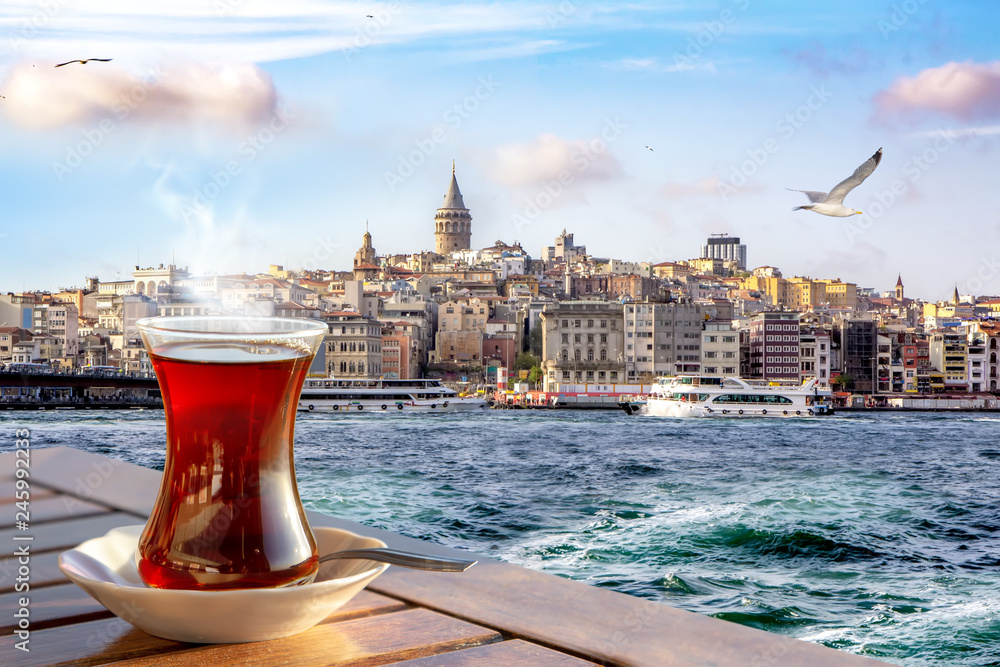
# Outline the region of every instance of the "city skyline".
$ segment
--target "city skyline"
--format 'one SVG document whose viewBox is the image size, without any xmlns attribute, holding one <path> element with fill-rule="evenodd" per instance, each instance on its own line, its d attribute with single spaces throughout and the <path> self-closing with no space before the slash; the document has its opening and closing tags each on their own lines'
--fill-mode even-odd
<svg viewBox="0 0 1000 667">
<path fill-rule="evenodd" d="M 884 291 L 902 274 L 910 292 L 932 301 L 960 293 L 1000 294 L 1000 267 L 989 249 L 998 246 L 997 194 L 988 184 L 1000 113 L 1000 61 L 988 28 L 1000 10 L 964 4 L 934 8 L 923 2 L 760 7 L 749 2 L 613 5 L 594 3 L 416 4 L 291 2 L 278 8 L 237 0 L 138 8 L 116 0 L 103 0 L 82 13 L 62 4 L 7 3 L 0 16 L 6 31 L 0 62 L 0 135 L 9 149 L 0 160 L 0 172 L 8 186 L 0 242 L 6 291 L 81 285 L 85 276 L 126 277 L 132 266 L 175 262 L 198 272 L 256 271 L 276 262 L 293 269 L 321 250 L 330 256 L 323 268 L 347 270 L 367 222 L 382 255 L 434 249 L 434 219 L 453 161 L 473 223 L 472 248 L 517 241 L 534 257 L 565 227 L 595 255 L 652 263 L 694 258 L 710 233 L 727 232 L 748 245 L 749 268 L 769 263 L 788 275 L 839 278 Z M 869 215 L 841 220 L 793 211 L 803 197 L 784 188 L 827 189 L 882 145 L 884 163 L 847 201 Z M 51 67 L 73 58 L 113 57 L 113 61 Z"/>
</svg>

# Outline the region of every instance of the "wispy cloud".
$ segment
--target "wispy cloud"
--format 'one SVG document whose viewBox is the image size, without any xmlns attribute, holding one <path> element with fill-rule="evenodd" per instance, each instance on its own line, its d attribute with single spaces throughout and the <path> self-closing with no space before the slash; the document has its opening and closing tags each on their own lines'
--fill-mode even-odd
<svg viewBox="0 0 1000 667">
<path fill-rule="evenodd" d="M 655 58 L 625 58 L 608 64 L 612 67 L 629 71 L 639 71 L 669 73 L 684 72 L 700 70 L 713 73 L 717 71 L 714 63 L 710 61 L 703 62 L 699 61 L 687 62 L 665 62 Z"/>
<path fill-rule="evenodd" d="M 0 45 L 16 57 L 68 59 L 99 51 L 121 58 L 150 62 L 181 52 L 188 60 L 222 60 L 261 63 L 352 49 L 360 40 L 383 46 L 428 43 L 462 48 L 462 41 L 450 42 L 452 38 L 479 36 L 483 40 L 465 45 L 477 59 L 516 57 L 572 48 L 565 35 L 573 35 L 573 26 L 596 25 L 640 12 L 640 8 L 626 6 L 599 11 L 581 8 L 561 13 L 559 3 L 506 2 L 361 4 L 353 1 L 287 0 L 277 3 L 248 0 L 175 0 L 170 3 L 137 3 L 130 0 L 90 0 L 84 8 L 71 3 L 53 0 L 51 13 L 36 27 L 31 19 L 40 13 L 36 1 L 13 0 L 0 7 Z M 552 12 L 561 16 L 557 31 L 553 33 Z"/>
<path fill-rule="evenodd" d="M 877 120 L 886 121 L 897 118 L 911 119 L 927 115 L 947 116 L 966 121 L 1000 117 L 1000 61 L 989 63 L 961 63 L 951 62 L 939 67 L 926 69 L 911 77 L 899 77 L 890 86 L 875 97 L 875 116 Z"/>
<path fill-rule="evenodd" d="M 833 75 L 856 75 L 866 71 L 872 65 L 872 53 L 856 44 L 849 53 L 830 53 L 823 44 L 818 42 L 798 51 L 784 51 L 783 53 L 794 62 L 808 70 L 811 74 L 822 77 L 827 77 Z"/>
<path fill-rule="evenodd" d="M 955 129 L 951 128 L 942 129 L 918 132 L 911 136 L 918 138 L 930 138 L 932 139 L 941 137 L 950 138 L 965 138 L 983 136 L 995 136 L 1000 135 L 1000 125 L 992 125 L 988 126 L 972 127 Z"/>
</svg>

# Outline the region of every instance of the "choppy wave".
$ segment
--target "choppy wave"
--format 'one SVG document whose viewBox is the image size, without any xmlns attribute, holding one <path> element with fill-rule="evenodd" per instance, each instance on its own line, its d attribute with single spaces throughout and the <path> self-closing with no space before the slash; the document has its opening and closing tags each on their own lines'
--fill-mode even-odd
<svg viewBox="0 0 1000 667">
<path fill-rule="evenodd" d="M 995 418 L 963 415 L 851 415 L 819 420 L 680 420 L 628 417 L 620 413 L 502 411 L 472 416 L 450 415 L 388 419 L 371 415 L 301 416 L 297 425 L 296 465 L 300 492 L 309 508 L 584 581 L 588 583 L 859 654 L 908 665 L 1000 665 L 1000 449 Z M 0 451 L 11 448 L 15 426 L 30 425 L 35 446 L 68 445 L 162 469 L 165 439 L 162 412 L 0 413 Z"/>
</svg>

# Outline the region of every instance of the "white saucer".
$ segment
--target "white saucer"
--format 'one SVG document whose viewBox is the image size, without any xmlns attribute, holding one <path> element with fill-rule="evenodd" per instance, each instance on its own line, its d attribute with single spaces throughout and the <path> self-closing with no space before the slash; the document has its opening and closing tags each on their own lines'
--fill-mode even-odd
<svg viewBox="0 0 1000 667">
<path fill-rule="evenodd" d="M 136 569 L 134 556 L 143 525 L 114 528 L 104 536 L 84 542 L 73 550 L 85 553 L 104 564 L 124 579 L 122 584 L 94 579 L 64 565 L 62 554 L 59 559 L 60 568 L 66 576 L 119 618 L 152 635 L 177 641 L 199 643 L 232 643 L 268 640 L 289 636 L 311 628 L 347 602 L 389 566 L 365 560 L 333 560 L 322 564 L 314 582 L 300 586 L 216 591 L 197 591 L 149 588 L 143 584 Z M 320 554 L 347 549 L 385 547 L 385 542 L 340 529 L 313 528 Z"/>
</svg>

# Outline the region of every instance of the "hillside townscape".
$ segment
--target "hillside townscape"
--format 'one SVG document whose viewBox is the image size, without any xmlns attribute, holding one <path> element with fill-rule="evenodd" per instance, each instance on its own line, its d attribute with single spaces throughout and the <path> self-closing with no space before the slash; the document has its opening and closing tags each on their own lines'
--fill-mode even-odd
<svg viewBox="0 0 1000 667">
<path fill-rule="evenodd" d="M 747 246 L 724 234 L 712 235 L 693 259 L 649 263 L 601 257 L 580 244 L 566 229 L 536 256 L 516 242 L 472 248 L 472 218 L 454 174 L 434 219 L 434 251 L 379 256 L 367 228 L 350 270 L 270 266 L 265 273 L 197 276 L 174 264 L 134 268 L 131 279 L 110 281 L 88 276 L 84 287 L 50 292 L 28 291 L 0 295 L 0 362 L 12 368 L 66 373 L 96 367 L 128 373 L 149 373 L 151 366 L 135 325 L 137 319 L 157 315 L 229 314 L 321 319 L 330 325 L 326 341 L 312 371 L 342 379 L 436 377 L 471 390 L 509 379 L 520 387 L 548 391 L 640 391 L 658 377 L 687 373 L 799 383 L 815 377 L 820 385 L 857 394 L 973 394 L 999 391 L 1000 298 L 958 294 L 948 301 L 934 303 L 907 296 L 901 275 L 890 292 L 879 292 L 836 277 L 784 276 L 778 267 L 747 264 Z"/>
</svg>

